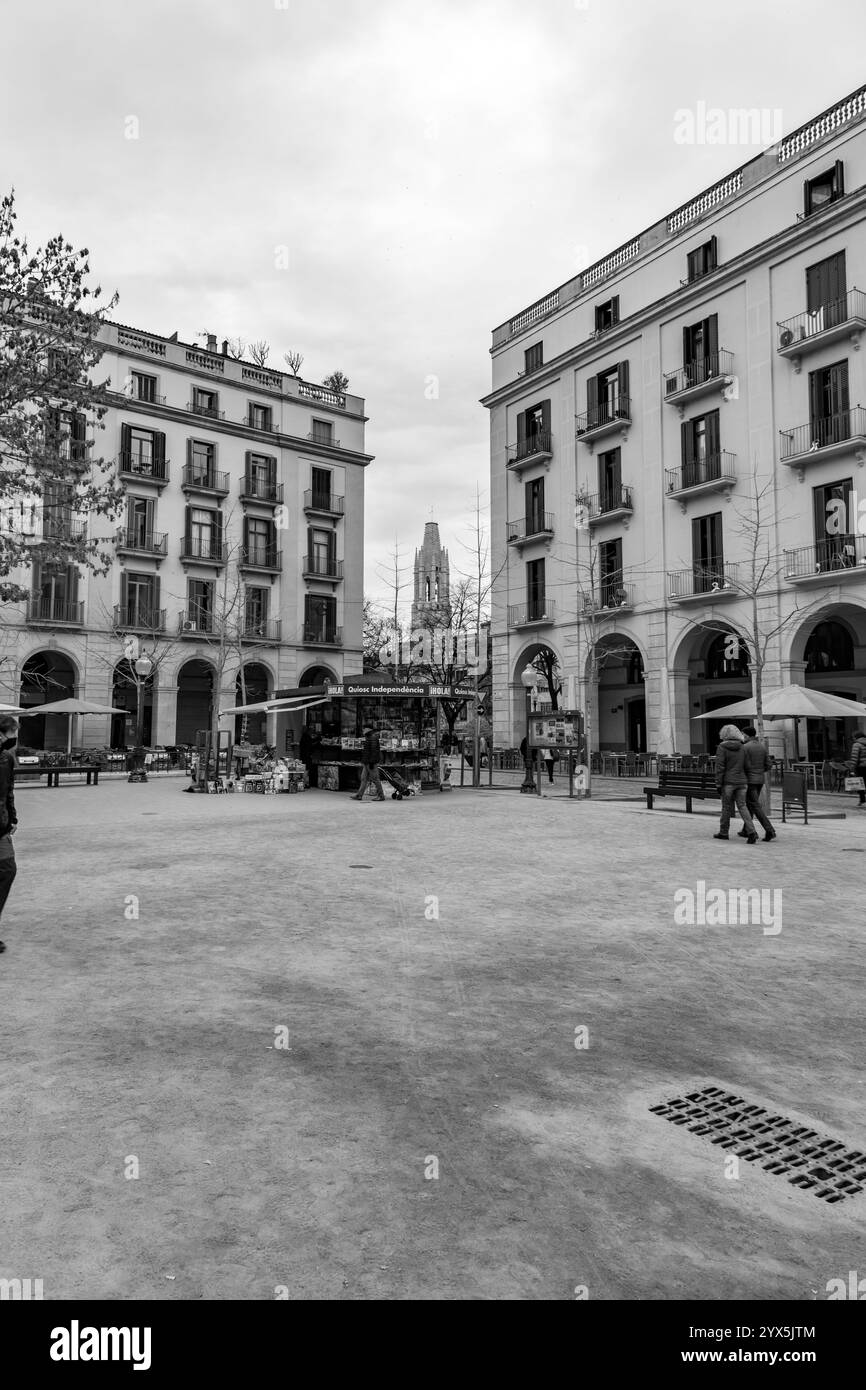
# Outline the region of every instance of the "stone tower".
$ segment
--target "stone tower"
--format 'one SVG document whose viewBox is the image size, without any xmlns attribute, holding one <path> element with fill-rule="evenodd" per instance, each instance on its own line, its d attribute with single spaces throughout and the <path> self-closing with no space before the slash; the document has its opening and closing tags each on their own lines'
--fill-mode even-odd
<svg viewBox="0 0 866 1390">
<path fill-rule="evenodd" d="M 448 552 L 441 544 L 437 522 L 427 522 L 425 526 L 423 544 L 415 553 L 414 572 L 414 600 L 412 605 L 411 626 L 413 630 L 420 628 L 429 629 L 439 625 L 447 626 L 450 620 L 450 585 Z"/>
</svg>

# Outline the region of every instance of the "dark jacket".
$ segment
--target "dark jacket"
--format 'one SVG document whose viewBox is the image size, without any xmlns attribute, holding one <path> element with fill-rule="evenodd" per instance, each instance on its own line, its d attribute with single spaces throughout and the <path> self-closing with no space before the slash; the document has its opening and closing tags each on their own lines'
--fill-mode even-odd
<svg viewBox="0 0 866 1390">
<path fill-rule="evenodd" d="M 866 735 L 862 734 L 858 734 L 852 745 L 850 759 L 852 770 L 859 772 L 866 771 Z"/>
<path fill-rule="evenodd" d="M 718 745 L 715 763 L 715 783 L 720 789 L 723 785 L 748 786 L 748 780 L 745 765 L 745 746 L 740 740 L 728 739 Z"/>
<path fill-rule="evenodd" d="M 6 750 L 1 750 L 0 755 L 0 836 L 7 834 L 11 825 L 17 825 L 18 819 L 14 799 L 14 784 L 15 764 L 13 756 Z"/>
<path fill-rule="evenodd" d="M 370 732 L 365 738 L 363 749 L 362 758 L 363 765 L 368 767 L 377 766 L 381 760 L 381 751 L 379 737 L 376 732 Z"/>
<path fill-rule="evenodd" d="M 762 785 L 765 780 L 765 775 L 770 769 L 770 756 L 766 747 L 756 738 L 751 738 L 744 744 L 744 759 L 748 785 Z"/>
</svg>

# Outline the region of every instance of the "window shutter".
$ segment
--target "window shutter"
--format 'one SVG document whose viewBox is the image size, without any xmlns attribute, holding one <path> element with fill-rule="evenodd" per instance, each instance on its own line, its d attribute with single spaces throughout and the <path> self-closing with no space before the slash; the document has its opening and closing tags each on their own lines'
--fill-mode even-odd
<svg viewBox="0 0 866 1390">
<path fill-rule="evenodd" d="M 706 415 L 707 437 L 707 452 L 711 457 L 719 454 L 720 450 L 720 415 L 719 410 L 714 410 Z"/>
<path fill-rule="evenodd" d="M 328 532 L 328 565 L 329 571 L 335 570 L 336 554 L 336 534 L 333 530 Z"/>
<path fill-rule="evenodd" d="M 76 565 L 68 565 L 67 570 L 66 582 L 67 584 L 67 596 L 69 603 L 77 603 L 79 580 L 79 574 Z"/>
<path fill-rule="evenodd" d="M 520 452 L 525 445 L 526 437 L 526 416 L 525 412 L 520 412 L 517 416 L 517 443 Z"/>
<path fill-rule="evenodd" d="M 808 217 L 811 212 L 811 181 L 807 179 L 804 183 L 804 216 Z"/>
<path fill-rule="evenodd" d="M 308 527 L 307 530 L 307 545 L 308 567 L 311 567 L 313 563 L 314 547 L 313 539 L 314 535 L 312 528 Z"/>
<path fill-rule="evenodd" d="M 271 494 L 275 491 L 277 478 L 277 459 L 272 457 L 268 459 L 268 483 Z"/>
<path fill-rule="evenodd" d="M 627 360 L 618 364 L 618 393 L 620 398 L 619 409 L 628 412 L 629 382 L 629 364 Z"/>
<path fill-rule="evenodd" d="M 619 322 L 619 306 L 620 302 L 619 295 L 614 295 L 611 300 L 611 322 L 613 326 Z"/>
<path fill-rule="evenodd" d="M 589 416 L 588 423 L 588 428 L 593 428 L 597 422 L 598 402 L 599 391 L 598 390 L 598 379 L 595 375 L 587 379 L 587 411 Z"/>
<path fill-rule="evenodd" d="M 847 361 L 838 364 L 830 369 L 831 385 L 831 396 L 834 414 L 846 412 L 849 410 L 849 382 L 848 365 Z"/>
<path fill-rule="evenodd" d="M 844 170 L 843 161 L 837 160 L 835 163 L 834 200 L 844 196 Z"/>
<path fill-rule="evenodd" d="M 211 512 L 212 520 L 212 530 L 213 538 L 216 544 L 217 555 L 221 557 L 223 538 L 223 518 L 221 510 L 215 510 Z"/>
<path fill-rule="evenodd" d="M 705 333 L 706 356 L 715 360 L 718 352 L 718 314 L 713 314 L 706 319 Z"/>
<path fill-rule="evenodd" d="M 245 456 L 245 480 L 246 490 L 249 490 L 252 476 L 252 451 L 246 451 Z"/>
<path fill-rule="evenodd" d="M 243 545 L 244 551 L 248 553 L 249 547 L 249 518 L 244 515 L 243 522 Z"/>
<path fill-rule="evenodd" d="M 125 423 L 121 425 L 121 454 L 127 461 L 131 453 L 131 425 Z"/>
<path fill-rule="evenodd" d="M 152 498 L 146 500 L 146 533 L 149 538 L 153 536 L 155 525 L 155 502 Z"/>
<path fill-rule="evenodd" d="M 684 327 L 682 331 L 683 335 L 683 352 L 682 359 L 684 368 L 688 367 L 691 362 L 693 353 L 692 342 L 692 331 L 690 327 Z"/>
<path fill-rule="evenodd" d="M 154 619 L 153 617 L 154 626 L 158 625 L 160 618 L 160 608 L 161 584 L 160 575 L 155 575 L 152 581 L 152 605 L 154 612 Z"/>
<path fill-rule="evenodd" d="M 714 234 L 707 243 L 706 252 L 706 271 L 716 270 L 718 264 L 718 257 L 717 238 Z"/>
<path fill-rule="evenodd" d="M 702 542 L 703 538 L 703 518 L 694 518 L 692 521 L 692 556 L 693 568 L 706 563 L 707 556 L 705 555 Z"/>
<path fill-rule="evenodd" d="M 541 406 L 542 412 L 542 430 L 549 436 L 551 424 L 551 403 L 549 399 L 542 402 Z"/>
<path fill-rule="evenodd" d="M 121 619 L 122 623 L 126 621 L 126 614 L 128 606 L 128 578 L 126 573 L 122 571 L 120 577 L 120 597 Z"/>
<path fill-rule="evenodd" d="M 191 512 L 191 508 L 188 504 L 185 508 L 185 540 L 188 544 L 190 542 L 192 533 L 191 529 L 192 525 Z"/>
<path fill-rule="evenodd" d="M 684 421 L 681 426 L 681 458 L 682 464 L 685 469 L 692 467 L 695 461 L 694 440 L 694 433 L 691 421 Z"/>
<path fill-rule="evenodd" d="M 710 545 L 711 561 L 721 569 L 724 563 L 723 550 L 722 519 L 721 513 L 715 513 L 709 518 L 710 528 Z"/>
<path fill-rule="evenodd" d="M 166 437 L 164 433 L 156 431 L 153 434 L 153 450 L 154 462 L 158 470 L 163 468 L 165 463 L 165 445 Z"/>
</svg>

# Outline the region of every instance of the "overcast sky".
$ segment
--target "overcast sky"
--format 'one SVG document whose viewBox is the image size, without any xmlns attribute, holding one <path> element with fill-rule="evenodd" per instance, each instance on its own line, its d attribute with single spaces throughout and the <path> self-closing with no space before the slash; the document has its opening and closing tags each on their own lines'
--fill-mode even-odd
<svg viewBox="0 0 866 1390">
<path fill-rule="evenodd" d="M 674 141 L 675 111 L 698 107 L 779 109 L 787 132 L 866 81 L 866 9 L 861 0 L 757 0 L 426 0 L 4 0 L 0 92 L 0 184 L 16 186 L 20 230 L 39 243 L 57 231 L 89 251 L 102 286 L 119 291 L 118 319 L 166 335 L 266 338 L 276 368 L 290 347 L 305 353 L 301 375 L 315 382 L 338 367 L 368 404 L 367 450 L 377 456 L 366 475 L 367 592 L 385 596 L 378 573 L 398 538 L 408 566 L 432 514 L 457 567 L 464 566 L 476 483 L 489 494 L 487 414 L 477 403 L 490 383 L 490 329 L 753 155 L 758 146 L 683 145 Z M 288 269 L 277 268 L 275 247 L 288 246 Z"/>
</svg>

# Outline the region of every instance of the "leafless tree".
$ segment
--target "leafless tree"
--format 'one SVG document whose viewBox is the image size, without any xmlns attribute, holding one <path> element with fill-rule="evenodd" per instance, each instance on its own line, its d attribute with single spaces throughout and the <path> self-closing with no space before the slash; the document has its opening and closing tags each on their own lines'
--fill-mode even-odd
<svg viewBox="0 0 866 1390">
<path fill-rule="evenodd" d="M 235 337 L 227 340 L 228 355 L 236 360 L 243 360 L 247 349 L 246 341 L 239 337 Z"/>
<path fill-rule="evenodd" d="M 270 345 L 264 340 L 258 340 L 249 344 L 248 352 L 250 360 L 257 365 L 262 368 L 266 366 L 270 353 Z"/>
<path fill-rule="evenodd" d="M 291 350 L 284 354 L 284 360 L 295 377 L 299 376 L 300 369 L 305 359 L 303 354 L 295 350 Z"/>
</svg>

